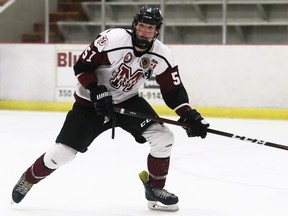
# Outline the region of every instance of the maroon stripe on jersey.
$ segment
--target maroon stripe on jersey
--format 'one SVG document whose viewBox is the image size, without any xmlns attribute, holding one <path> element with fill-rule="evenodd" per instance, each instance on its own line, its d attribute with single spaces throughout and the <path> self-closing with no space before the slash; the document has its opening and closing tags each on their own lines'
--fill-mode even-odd
<svg viewBox="0 0 288 216">
<path fill-rule="evenodd" d="M 168 91 L 170 91 L 174 90 L 183 86 L 183 85 L 178 72 L 178 66 L 177 66 L 173 68 L 167 68 L 165 72 L 161 73 L 161 74 L 156 76 L 156 80 L 157 82 L 160 86 L 162 94 L 164 94 Z M 171 75 L 176 72 L 178 79 L 176 83 L 174 79 L 172 78 L 175 76 Z"/>
<path fill-rule="evenodd" d="M 94 104 L 90 101 L 87 100 L 80 97 L 75 93 L 74 92 L 74 97 L 76 101 L 78 104 L 90 107 L 94 107 Z"/>
<path fill-rule="evenodd" d="M 176 110 L 174 111 L 178 114 L 177 115 L 181 116 L 185 114 L 190 110 L 191 110 L 191 107 L 188 105 L 183 105 L 183 106 L 179 108 Z"/>
<path fill-rule="evenodd" d="M 174 110 L 177 106 L 180 109 L 175 110 L 178 115 L 181 115 L 191 109 L 190 106 L 184 104 L 189 104 L 188 94 L 187 93 L 180 78 L 178 71 L 178 67 L 177 66 L 173 68 L 168 68 L 165 72 L 155 77 L 157 82 L 160 86 L 161 93 L 165 102 L 168 107 Z"/>
<path fill-rule="evenodd" d="M 94 43 L 91 43 L 89 47 L 86 48 L 80 56 L 78 60 L 74 66 L 74 69 L 75 75 L 82 74 L 80 73 L 86 72 L 90 73 L 95 71 L 100 65 L 111 65 L 107 55 L 107 52 L 99 52 L 97 48 L 97 47 L 94 46 Z"/>
<path fill-rule="evenodd" d="M 95 74 L 94 73 L 90 73 L 86 72 L 88 73 L 82 73 L 79 77 L 78 75 L 78 80 L 83 87 L 87 89 L 88 86 L 95 83 L 96 85 L 97 83 L 97 78 Z"/>
</svg>

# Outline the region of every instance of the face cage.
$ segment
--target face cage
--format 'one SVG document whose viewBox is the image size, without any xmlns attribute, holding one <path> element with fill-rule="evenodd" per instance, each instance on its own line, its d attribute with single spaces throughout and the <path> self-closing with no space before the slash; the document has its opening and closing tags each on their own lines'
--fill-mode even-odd
<svg viewBox="0 0 288 216">
<path fill-rule="evenodd" d="M 156 23 L 155 26 L 156 24 L 156 29 L 158 32 L 154 37 L 152 41 L 150 42 L 145 40 L 141 40 L 137 38 L 136 33 L 136 28 L 135 26 L 137 25 L 138 21 L 134 20 L 132 24 L 132 39 L 133 45 L 141 49 L 147 49 L 151 47 L 154 41 L 155 41 L 159 34 L 160 30 L 160 29 Z M 149 24 L 151 23 L 146 23 Z M 145 23 L 144 21 L 143 23 Z"/>
</svg>

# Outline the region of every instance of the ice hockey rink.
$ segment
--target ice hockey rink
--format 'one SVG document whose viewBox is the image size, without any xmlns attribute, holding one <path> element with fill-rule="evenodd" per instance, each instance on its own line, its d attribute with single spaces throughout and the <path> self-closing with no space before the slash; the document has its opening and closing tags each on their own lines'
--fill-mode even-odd
<svg viewBox="0 0 288 216">
<path fill-rule="evenodd" d="M 288 151 L 238 140 L 217 135 L 209 134 L 206 139 L 196 138 L 188 138 L 185 132 L 181 127 L 168 125 L 175 134 L 175 146 L 172 153 L 171 167 L 165 188 L 179 196 L 179 204 L 180 210 L 176 212 L 165 212 L 151 211 L 147 209 L 147 203 L 144 197 L 144 189 L 137 174 L 146 168 L 146 157 L 149 152 L 148 144 L 137 144 L 131 136 L 117 127 L 115 140 L 111 140 L 111 131 L 106 132 L 96 139 L 86 154 L 78 154 L 75 160 L 59 169 L 46 179 L 34 186 L 25 198 L 20 204 L 10 205 L 12 189 L 23 172 L 43 153 L 52 145 L 63 123 L 66 113 L 54 112 L 2 111 L 0 117 L 1 156 L 0 161 L 1 174 L 0 195 L 0 216 L 7 216 L 135 216 L 173 215 L 192 216 L 288 216 Z M 211 128 L 284 145 L 288 145 L 288 121 L 270 120 L 252 120 L 207 118 L 206 120 L 211 124 Z"/>
</svg>

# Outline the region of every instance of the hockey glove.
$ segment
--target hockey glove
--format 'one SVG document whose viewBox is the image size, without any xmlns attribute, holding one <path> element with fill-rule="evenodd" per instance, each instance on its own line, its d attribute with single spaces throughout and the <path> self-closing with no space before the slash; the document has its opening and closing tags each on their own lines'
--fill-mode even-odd
<svg viewBox="0 0 288 216">
<path fill-rule="evenodd" d="M 98 115 L 111 117 L 113 113 L 113 102 L 111 92 L 107 90 L 107 88 L 103 85 L 97 86 L 99 85 L 95 85 L 89 88 L 90 94 L 90 98 L 94 105 L 96 112 Z"/>
<path fill-rule="evenodd" d="M 200 136 L 202 139 L 206 137 L 207 133 L 207 129 L 210 125 L 201 117 L 200 113 L 199 113 L 194 109 L 192 109 L 190 110 L 182 116 L 180 117 L 179 121 L 186 123 L 190 126 L 186 128 L 185 129 L 188 136 L 189 137 L 195 137 Z"/>
</svg>

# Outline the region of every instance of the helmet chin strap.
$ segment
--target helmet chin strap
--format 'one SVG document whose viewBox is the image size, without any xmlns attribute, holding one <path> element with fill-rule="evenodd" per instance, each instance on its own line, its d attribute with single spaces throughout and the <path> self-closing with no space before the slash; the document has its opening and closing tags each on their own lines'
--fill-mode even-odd
<svg viewBox="0 0 288 216">
<path fill-rule="evenodd" d="M 150 42 L 146 40 L 143 40 L 139 39 L 135 36 L 134 38 L 133 36 L 133 45 L 138 48 L 141 49 L 147 49 L 151 47 L 155 39 Z"/>
<path fill-rule="evenodd" d="M 155 36 L 151 42 L 150 42 L 146 40 L 142 40 L 138 38 L 137 38 L 136 34 L 136 30 L 135 27 L 132 33 L 132 41 L 134 46 L 140 49 L 141 49 L 145 50 L 150 48 L 155 40 L 156 40 L 157 35 Z"/>
</svg>

